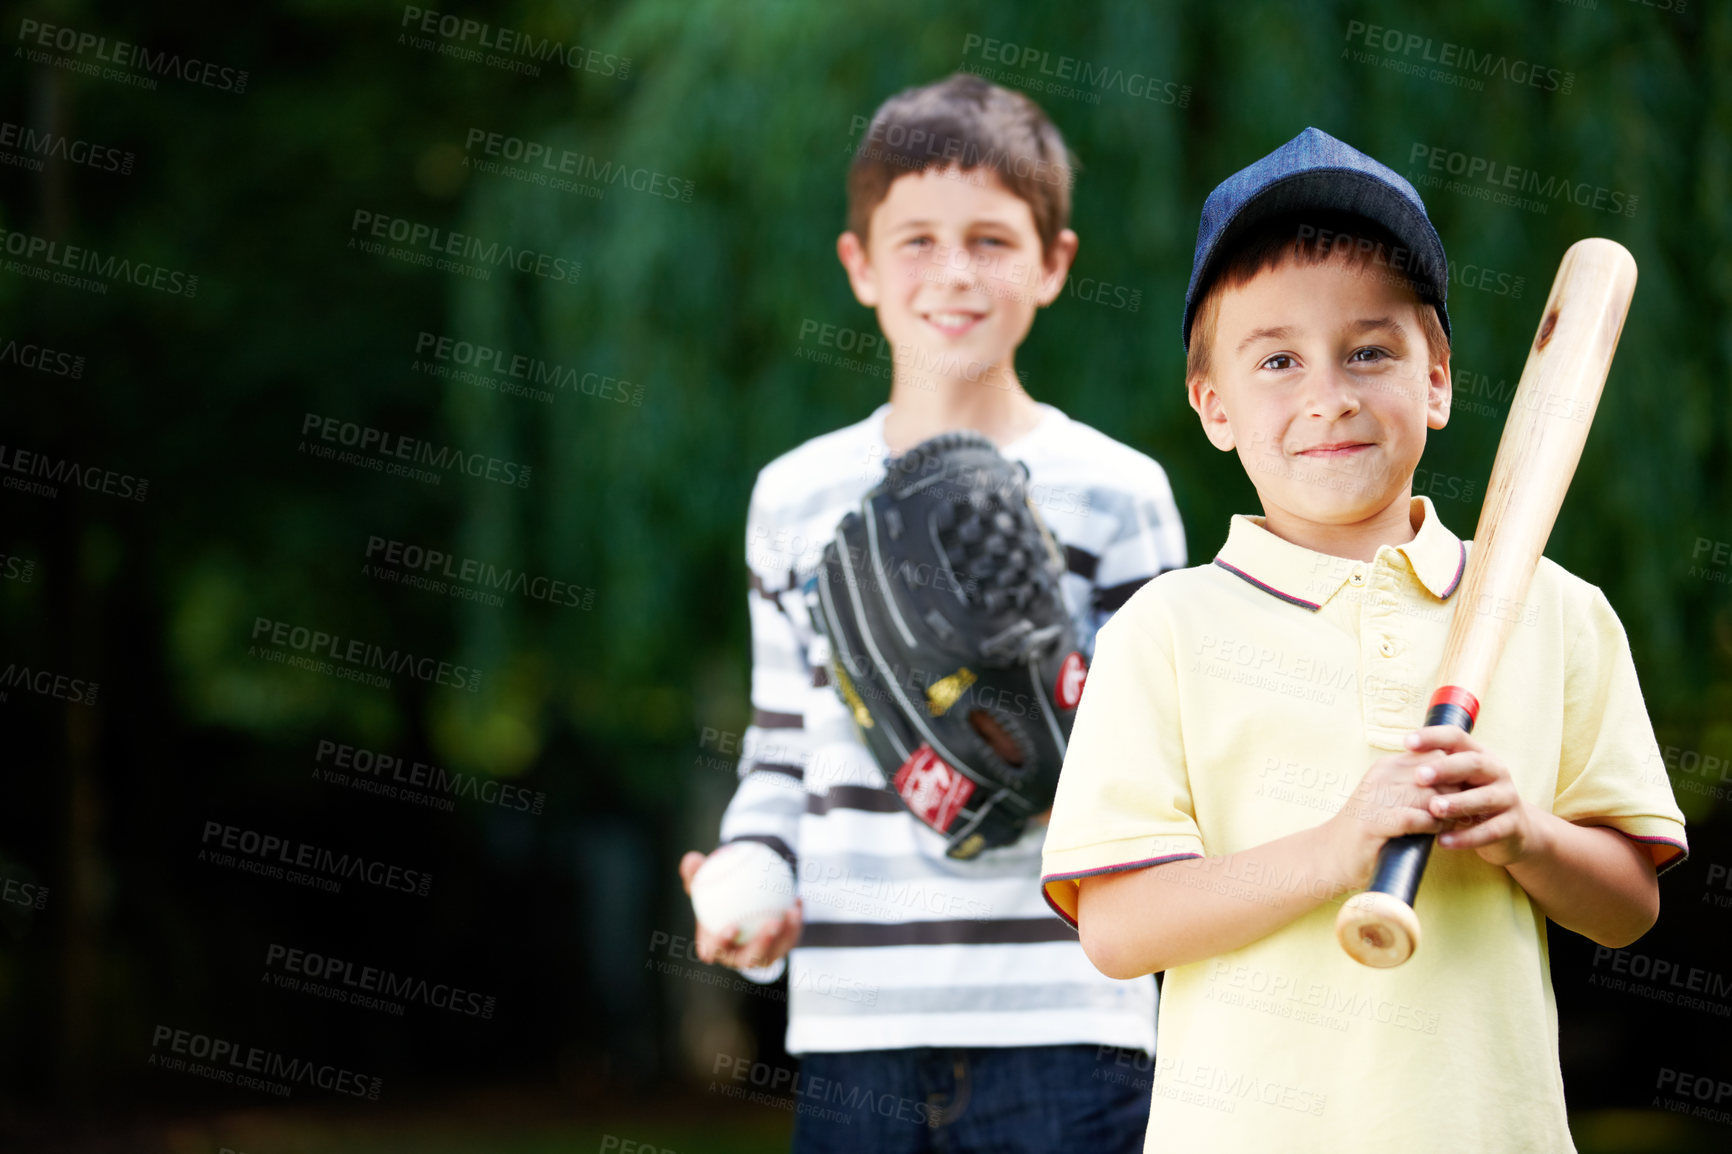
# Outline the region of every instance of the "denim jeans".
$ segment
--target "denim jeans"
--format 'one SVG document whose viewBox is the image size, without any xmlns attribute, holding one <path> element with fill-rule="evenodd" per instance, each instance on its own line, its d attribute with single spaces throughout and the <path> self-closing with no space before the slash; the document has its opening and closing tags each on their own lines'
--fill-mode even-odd
<svg viewBox="0 0 1732 1154">
<path fill-rule="evenodd" d="M 1150 1105 L 1151 1059 L 1143 1053 L 1092 1044 L 1024 1047 L 930 1048 L 810 1054 L 801 1059 L 793 1149 L 795 1154 L 957 1154 L 976 1152 L 1136 1154 L 1142 1150 Z"/>
</svg>

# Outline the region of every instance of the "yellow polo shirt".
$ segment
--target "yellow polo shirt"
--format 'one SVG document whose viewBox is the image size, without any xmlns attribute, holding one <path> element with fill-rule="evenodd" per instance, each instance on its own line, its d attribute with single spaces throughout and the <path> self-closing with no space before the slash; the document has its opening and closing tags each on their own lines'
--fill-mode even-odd
<svg viewBox="0 0 1732 1154">
<path fill-rule="evenodd" d="M 1136 593 L 1100 631 L 1044 844 L 1043 885 L 1049 904 L 1074 924 L 1078 878 L 1188 857 L 1230 855 L 1319 824 L 1340 810 L 1373 760 L 1402 749 L 1403 735 L 1421 726 L 1469 547 L 1443 525 L 1427 497 L 1412 501 L 1417 537 L 1364 563 L 1317 553 L 1275 537 L 1258 517 L 1236 516 L 1215 563 L 1161 575 Z M 1509 874 L 1470 851 L 1435 848 L 1416 902 L 1425 937 L 1410 963 L 1387 971 L 1353 963 L 1335 942 L 1333 902 L 1244 948 L 1166 972 L 1162 988 L 1147 1151 L 1421 1152 L 1570 1151 L 1543 916 Z M 1509 765 L 1524 798 L 1568 820 L 1608 825 L 1647 845 L 1659 866 L 1675 865 L 1686 851 L 1682 816 L 1670 791 L 1622 626 L 1601 591 L 1543 558 L 1524 604 L 1480 606 L 1515 621 L 1473 733 Z M 1287 886 L 1311 885 L 1309 877 L 1263 878 Z"/>
</svg>

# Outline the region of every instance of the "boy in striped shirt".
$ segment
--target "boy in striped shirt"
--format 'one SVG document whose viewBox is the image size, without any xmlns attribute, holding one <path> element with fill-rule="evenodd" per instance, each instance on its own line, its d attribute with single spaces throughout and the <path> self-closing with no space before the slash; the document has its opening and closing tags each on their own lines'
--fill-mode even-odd
<svg viewBox="0 0 1732 1154">
<path fill-rule="evenodd" d="M 1061 291 L 1079 240 L 1067 226 L 1071 171 L 1061 135 L 1033 101 L 962 73 L 894 96 L 878 110 L 849 170 L 849 226 L 837 246 L 856 298 L 872 309 L 894 353 L 891 398 L 860 422 L 810 440 L 764 467 L 752 492 L 747 535 L 755 711 L 720 840 L 766 843 L 794 866 L 800 903 L 738 947 L 709 925 L 697 927 L 699 955 L 767 981 L 789 968 L 787 1050 L 802 1057 L 802 1077 L 840 1087 L 823 1110 L 796 1114 L 796 1151 L 857 1151 L 980 1150 L 1137 1150 L 1146 1118 L 1156 990 L 1152 977 L 1120 982 L 1098 974 L 1071 929 L 1047 913 L 1038 884 L 1045 824 L 1033 823 L 1018 842 L 961 862 L 945 856 L 943 838 L 914 818 L 889 789 L 825 673 L 824 641 L 814 632 L 800 593 L 838 523 L 883 476 L 890 458 L 949 429 L 975 429 L 1029 468 L 1030 495 L 1069 563 L 1061 586 L 1086 653 L 1100 624 L 1150 577 L 1186 564 L 1183 532 L 1163 470 L 1153 460 L 1027 395 L 1014 370 L 1014 354 L 1041 308 Z M 705 858 L 692 852 L 680 864 L 687 885 Z"/>
</svg>

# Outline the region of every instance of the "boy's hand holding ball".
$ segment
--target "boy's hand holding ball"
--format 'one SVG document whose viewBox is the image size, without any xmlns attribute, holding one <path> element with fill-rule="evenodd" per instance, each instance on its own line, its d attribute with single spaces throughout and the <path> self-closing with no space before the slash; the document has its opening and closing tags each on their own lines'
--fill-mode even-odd
<svg viewBox="0 0 1732 1154">
<path fill-rule="evenodd" d="M 796 895 L 794 872 L 782 856 L 759 842 L 732 842 L 707 855 L 689 851 L 680 862 L 681 878 L 692 901 L 697 923 L 695 942 L 700 959 L 738 969 L 762 968 L 779 960 L 797 943 L 803 924 L 801 905 Z"/>
</svg>

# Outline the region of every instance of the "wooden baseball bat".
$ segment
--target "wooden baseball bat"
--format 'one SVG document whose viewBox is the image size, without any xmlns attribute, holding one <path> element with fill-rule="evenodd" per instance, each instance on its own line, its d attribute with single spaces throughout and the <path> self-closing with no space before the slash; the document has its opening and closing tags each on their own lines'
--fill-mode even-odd
<svg viewBox="0 0 1732 1154">
<path fill-rule="evenodd" d="M 1529 584 L 1577 465 L 1638 279 L 1634 259 L 1624 247 L 1606 238 L 1588 238 L 1573 244 L 1563 257 L 1526 362 L 1499 446 L 1452 618 L 1425 725 L 1453 724 L 1471 733 L 1510 628 L 1526 598 Z M 1381 849 L 1371 887 L 1345 904 L 1337 919 L 1337 936 L 1346 953 L 1367 966 L 1386 968 L 1404 964 L 1420 943 L 1420 922 L 1412 907 L 1433 842 L 1432 834 L 1392 837 Z"/>
</svg>

